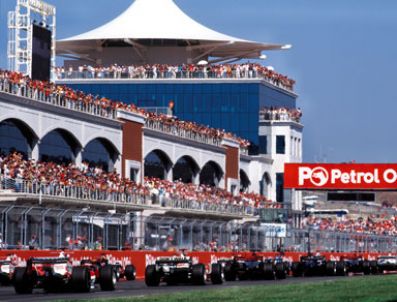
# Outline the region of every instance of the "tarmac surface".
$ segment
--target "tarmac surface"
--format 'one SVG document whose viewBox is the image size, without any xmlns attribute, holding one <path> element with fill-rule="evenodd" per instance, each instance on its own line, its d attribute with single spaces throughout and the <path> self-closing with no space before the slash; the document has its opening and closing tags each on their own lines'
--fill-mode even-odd
<svg viewBox="0 0 397 302">
<path fill-rule="evenodd" d="M 117 284 L 115 291 L 109 292 L 104 292 L 100 290 L 98 285 L 97 287 L 89 293 L 73 293 L 69 292 L 61 293 L 52 293 L 48 294 L 40 289 L 34 289 L 33 294 L 23 295 L 16 294 L 12 286 L 4 287 L 0 287 L 0 301 L 11 301 L 32 302 L 62 300 L 76 301 L 83 299 L 97 299 L 123 297 L 136 296 L 145 296 L 163 294 L 168 293 L 203 290 L 222 289 L 226 288 L 261 285 L 266 286 L 281 284 L 292 284 L 312 282 L 317 282 L 342 279 L 347 277 L 316 277 L 298 278 L 290 277 L 284 280 L 279 280 L 275 281 L 271 280 L 240 281 L 232 282 L 225 282 L 221 285 L 213 285 L 209 283 L 204 286 L 181 285 L 175 286 L 160 285 L 159 287 L 147 287 L 144 282 L 140 280 L 134 281 L 122 281 Z"/>
</svg>

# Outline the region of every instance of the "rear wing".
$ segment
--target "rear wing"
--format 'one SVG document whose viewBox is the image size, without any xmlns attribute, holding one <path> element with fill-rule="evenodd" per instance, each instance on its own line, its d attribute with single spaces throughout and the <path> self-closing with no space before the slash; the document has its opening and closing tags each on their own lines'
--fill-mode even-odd
<svg viewBox="0 0 397 302">
<path fill-rule="evenodd" d="M 190 258 L 188 257 L 184 258 L 178 257 L 161 257 L 157 258 L 156 262 L 160 263 L 173 262 L 186 262 L 186 263 L 190 262 Z"/>
<path fill-rule="evenodd" d="M 64 264 L 69 262 L 69 258 L 62 258 L 56 257 L 58 258 L 53 257 L 55 258 L 31 258 L 30 260 L 32 264 Z"/>
</svg>

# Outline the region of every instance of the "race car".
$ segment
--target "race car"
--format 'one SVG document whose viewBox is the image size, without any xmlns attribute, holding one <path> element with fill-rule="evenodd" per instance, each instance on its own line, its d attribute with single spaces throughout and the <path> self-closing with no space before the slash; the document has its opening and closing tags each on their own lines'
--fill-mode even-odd
<svg viewBox="0 0 397 302">
<path fill-rule="evenodd" d="M 12 280 L 16 293 L 21 294 L 31 294 L 34 288 L 42 288 L 47 292 L 55 292 L 67 290 L 78 292 L 88 292 L 92 289 L 97 277 L 87 266 L 79 266 L 73 267 L 68 258 L 57 257 L 59 258 L 31 258 L 27 260 L 26 267 L 16 267 L 14 271 Z M 100 286 L 102 290 L 114 290 L 116 282 L 116 275 L 112 266 L 106 265 L 100 268 L 98 276 Z"/>
<path fill-rule="evenodd" d="M 136 268 L 132 265 L 126 265 L 124 268 L 118 261 L 114 264 L 110 264 L 107 258 L 103 256 L 99 257 L 101 258 L 95 260 L 89 259 L 83 259 L 80 263 L 82 266 L 89 267 L 91 271 L 96 278 L 96 282 L 100 282 L 100 271 L 102 267 L 106 266 L 110 266 L 113 268 L 117 282 L 120 279 L 135 280 L 136 276 Z"/>
<path fill-rule="evenodd" d="M 129 281 L 132 281 L 136 279 L 136 270 L 135 266 L 131 264 L 125 266 L 121 265 L 118 261 L 114 264 L 116 271 L 118 281 L 120 279 L 125 279 Z"/>
<path fill-rule="evenodd" d="M 377 260 L 377 266 L 378 272 L 382 274 L 388 272 L 393 272 L 397 271 L 397 257 L 395 256 L 379 256 Z"/>
<path fill-rule="evenodd" d="M 244 280 L 251 279 L 285 279 L 288 273 L 288 268 L 287 264 L 282 261 L 282 258 L 268 259 L 264 260 L 263 257 L 257 255 L 254 253 L 249 256 L 242 256 L 238 255 L 232 258 L 231 260 L 224 262 L 223 267 L 224 276 L 226 281 Z"/>
<path fill-rule="evenodd" d="M 11 277 L 13 269 L 13 266 L 10 260 L 0 260 L 0 285 L 7 286 L 5 285 L 10 285 L 11 281 Z"/>
<path fill-rule="evenodd" d="M 293 276 L 297 277 L 306 276 L 323 276 L 327 274 L 327 272 L 334 268 L 333 264 L 328 264 L 325 257 L 320 255 L 310 255 L 306 256 L 302 256 L 299 262 L 293 262 L 291 267 Z"/>
<path fill-rule="evenodd" d="M 375 274 L 377 270 L 376 263 L 377 262 L 366 260 L 363 257 L 347 258 L 342 257 L 339 261 L 331 261 L 327 262 L 327 275 L 332 276 L 345 276 L 349 274 L 365 274 L 363 275 Z"/>
<path fill-rule="evenodd" d="M 190 257 L 171 257 L 169 258 L 158 258 L 154 265 L 147 265 L 145 272 L 145 284 L 150 287 L 159 286 L 160 282 L 164 282 L 168 285 L 173 285 L 181 283 L 189 283 L 195 285 L 205 285 L 207 280 L 210 279 L 213 284 L 220 284 L 223 282 L 222 273 L 222 266 L 218 263 L 211 264 L 211 270 L 207 275 L 205 265 L 200 263 L 194 265 Z"/>
</svg>

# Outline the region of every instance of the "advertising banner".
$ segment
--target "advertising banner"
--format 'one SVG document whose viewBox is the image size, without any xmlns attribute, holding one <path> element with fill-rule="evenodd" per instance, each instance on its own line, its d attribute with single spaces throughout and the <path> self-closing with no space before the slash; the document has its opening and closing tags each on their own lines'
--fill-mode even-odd
<svg viewBox="0 0 397 302">
<path fill-rule="evenodd" d="M 284 185 L 285 189 L 308 189 L 317 190 L 321 189 L 342 190 L 397 190 L 397 164 L 309 164 L 301 163 L 299 164 L 285 164 Z"/>
</svg>

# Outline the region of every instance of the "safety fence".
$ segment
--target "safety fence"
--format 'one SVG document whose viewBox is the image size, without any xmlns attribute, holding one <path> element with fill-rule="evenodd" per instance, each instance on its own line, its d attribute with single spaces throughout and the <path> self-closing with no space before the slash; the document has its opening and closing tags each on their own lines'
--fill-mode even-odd
<svg viewBox="0 0 397 302">
<path fill-rule="evenodd" d="M 188 210 L 206 213 L 225 215 L 233 215 L 237 217 L 252 216 L 256 215 L 258 209 L 251 206 L 232 205 L 228 200 L 220 199 L 218 203 L 186 199 L 182 199 L 177 197 L 168 198 L 152 194 L 142 194 L 135 192 L 120 192 L 107 190 L 93 189 L 87 187 L 67 185 L 62 185 L 55 181 L 50 183 L 47 182 L 29 181 L 18 178 L 8 178 L 0 177 L 0 194 L 31 195 L 38 199 L 42 199 L 46 197 L 61 198 L 83 202 L 87 201 L 94 202 L 108 202 L 110 207 L 114 205 L 133 205 L 144 209 L 148 207 L 164 209 L 165 210 Z M 270 202 L 268 206 L 272 205 Z"/>
<path fill-rule="evenodd" d="M 234 220 L 229 221 L 204 218 L 175 217 L 160 214 L 144 215 L 140 212 L 119 213 L 112 211 L 106 212 L 94 211 L 87 208 L 78 210 L 42 207 L 34 207 L 10 205 L 0 205 L 0 249 L 55 249 L 66 248 L 72 250 L 141 250 L 164 251 L 184 249 L 192 251 L 215 251 L 222 252 L 254 250 L 259 251 L 329 252 L 388 253 L 397 252 L 397 238 L 393 236 L 387 236 L 357 233 L 349 233 L 295 229 L 286 224 L 262 224 L 256 221 L 247 222 Z"/>
</svg>

